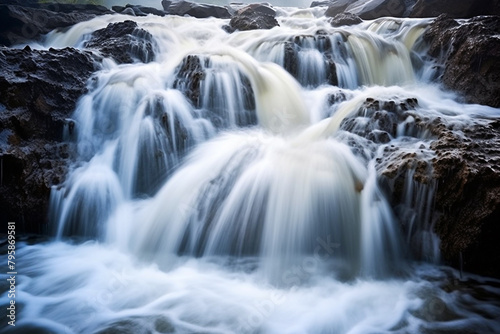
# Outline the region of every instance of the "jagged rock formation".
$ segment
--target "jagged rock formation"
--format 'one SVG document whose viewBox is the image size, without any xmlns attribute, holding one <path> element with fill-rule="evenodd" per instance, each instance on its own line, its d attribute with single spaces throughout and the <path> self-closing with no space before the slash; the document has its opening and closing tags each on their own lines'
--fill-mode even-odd
<svg viewBox="0 0 500 334">
<path fill-rule="evenodd" d="M 446 15 L 441 15 L 429 26 L 423 38 L 430 44 L 429 55 L 437 59 L 437 64 L 442 68 L 440 79 L 446 87 L 461 94 L 466 102 L 487 105 L 500 108 L 500 40 L 498 36 L 500 32 L 500 17 L 496 16 L 477 17 L 460 24 Z"/>
<path fill-rule="evenodd" d="M 53 3 L 39 5 L 33 2 L 27 2 L 27 4 L 17 5 L 13 4 L 9 5 L 0 4 L 0 45 L 9 46 L 13 44 L 29 40 L 37 39 L 40 35 L 45 34 L 55 29 L 68 27 L 80 22 L 89 20 L 99 15 L 111 13 L 106 7 L 93 5 L 76 5 Z M 16 3 L 16 1 L 11 1 L 11 3 Z"/>
<path fill-rule="evenodd" d="M 137 60 L 146 63 L 154 59 L 154 44 L 153 39 L 150 33 L 142 29 L 138 28 L 137 23 L 132 21 L 123 21 L 125 22 L 111 23 L 106 28 L 95 31 L 92 35 L 92 38 L 84 45 L 88 48 L 93 48 L 99 50 L 104 57 L 111 57 L 118 63 L 131 63 Z"/>
<path fill-rule="evenodd" d="M 354 14 L 350 13 L 341 13 L 334 16 L 330 23 L 334 27 L 347 26 L 354 25 L 358 24 L 362 22 L 362 19 L 358 16 Z"/>
<path fill-rule="evenodd" d="M 71 144 L 63 143 L 63 131 L 72 132 L 74 124 L 69 118 L 80 96 L 86 92 L 86 84 L 92 73 L 97 69 L 95 55 L 70 48 L 59 50 L 52 49 L 45 51 L 32 50 L 27 47 L 23 50 L 0 48 L 0 133 L 0 162 L 2 169 L 2 177 L 0 191 L 0 209 L 3 221 L 11 220 L 19 223 L 19 231 L 43 232 L 43 223 L 47 221 L 47 215 L 50 186 L 62 183 L 67 173 L 68 162 L 73 156 L 74 148 Z"/>
<path fill-rule="evenodd" d="M 187 15 L 198 18 L 206 18 L 210 17 L 221 18 L 230 18 L 231 16 L 227 8 L 219 6 L 213 5 L 203 4 L 199 4 L 186 1 L 175 1 L 175 2 L 163 0 L 162 5 L 166 13 L 172 15 L 176 15 L 183 16 Z"/>
<path fill-rule="evenodd" d="M 259 4 L 254 4 L 245 7 L 237 11 L 233 17 L 231 18 L 228 31 L 232 32 L 236 30 L 245 31 L 245 30 L 266 29 L 270 29 L 274 27 L 279 25 L 275 18 L 276 14 L 275 10 L 267 6 Z"/>
</svg>

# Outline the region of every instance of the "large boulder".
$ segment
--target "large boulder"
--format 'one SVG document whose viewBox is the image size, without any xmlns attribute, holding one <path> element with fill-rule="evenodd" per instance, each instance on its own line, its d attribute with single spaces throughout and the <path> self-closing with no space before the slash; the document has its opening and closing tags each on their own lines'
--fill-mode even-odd
<svg viewBox="0 0 500 334">
<path fill-rule="evenodd" d="M 363 22 L 361 18 L 358 16 L 354 14 L 350 13 L 340 13 L 342 14 L 338 14 L 335 16 L 333 18 L 330 22 L 333 27 L 347 26 L 354 25 L 358 24 Z"/>
<path fill-rule="evenodd" d="M 423 37 L 430 44 L 429 54 L 437 59 L 438 64 L 442 69 L 440 79 L 446 87 L 461 94 L 466 102 L 482 104 L 500 108 L 500 40 L 498 36 L 500 32 L 500 17 L 494 16 L 477 17 L 461 23 L 454 20 L 445 15 L 442 15 L 430 24 Z"/>
<path fill-rule="evenodd" d="M 240 31 L 260 29 L 270 29 L 274 27 L 279 25 L 275 18 L 276 14 L 275 10 L 266 5 L 258 4 L 253 4 L 240 9 L 239 9 L 231 19 L 229 24 L 230 28 L 227 30 L 231 31 L 240 30 Z"/>
<path fill-rule="evenodd" d="M 177 70 L 176 79 L 174 83 L 174 88 L 181 90 L 192 103 L 195 107 L 199 108 L 200 106 L 201 82 L 205 79 L 206 75 L 204 68 L 201 61 L 200 57 L 196 55 L 187 55 L 182 61 Z"/>
<path fill-rule="evenodd" d="M 314 1 L 310 4 L 310 8 L 318 7 L 323 6 L 329 6 L 332 1 L 333 0 L 321 0 L 319 1 Z"/>
<path fill-rule="evenodd" d="M 151 7 L 147 7 L 139 5 L 132 5 L 128 4 L 125 6 L 114 6 L 113 5 L 112 10 L 118 13 L 126 15 L 139 16 L 146 16 L 149 14 L 160 16 L 162 16 L 162 17 L 166 15 L 165 11 L 161 10 Z"/>
<path fill-rule="evenodd" d="M 480 15 L 500 15 L 500 1 L 496 0 L 418 0 L 410 13 L 410 17 L 436 17 L 442 14 L 446 14 L 453 18 L 469 18 Z"/>
<path fill-rule="evenodd" d="M 174 2 L 168 1 L 162 1 L 163 8 L 167 14 L 174 15 L 183 16 L 187 15 L 198 18 L 205 18 L 212 17 L 226 19 L 231 17 L 231 16 L 227 8 L 219 6 L 213 5 L 203 4 L 199 4 L 186 1 L 178 1 Z"/>
<path fill-rule="evenodd" d="M 73 111 L 80 96 L 86 92 L 87 81 L 97 68 L 99 60 L 91 53 L 69 48 L 58 50 L 53 49 L 38 51 L 26 47 L 24 50 L 0 48 L 0 125 L 0 158 L 3 170 L 2 185 L 0 189 L 0 210 L 3 222 L 14 221 L 19 223 L 20 232 L 45 232 L 43 224 L 47 222 L 47 214 L 50 190 L 51 186 L 62 183 L 67 173 L 68 165 L 74 151 L 72 144 L 63 142 L 63 132 L 71 136 L 75 125 L 69 118 Z"/>
<path fill-rule="evenodd" d="M 99 50 L 104 57 L 111 57 L 118 63 L 132 63 L 135 61 L 140 61 L 146 63 L 154 59 L 154 44 L 152 35 L 148 32 L 139 28 L 136 22 L 127 20 L 127 21 L 109 24 L 107 27 L 96 31 L 92 34 L 92 38 L 84 45 L 88 48 L 94 48 Z"/>
<path fill-rule="evenodd" d="M 6 46 L 38 38 L 40 35 L 45 34 L 57 28 L 65 28 L 80 22 L 89 20 L 98 15 L 113 13 L 103 6 L 85 5 L 66 5 L 54 3 L 56 4 L 33 5 L 32 7 L 27 6 L 7 5 L 0 5 L 0 44 Z"/>
<path fill-rule="evenodd" d="M 365 20 L 369 20 L 376 19 L 382 17 L 403 17 L 406 11 L 407 6 L 406 5 L 405 0 L 358 0 L 358 1 L 348 6 L 345 11 L 356 15 Z"/>
<path fill-rule="evenodd" d="M 500 277 L 500 244 L 497 239 L 500 234 L 500 120 L 494 120 L 464 128 L 460 134 L 449 131 L 442 131 L 438 138 L 430 147 L 436 152 L 436 156 L 433 160 L 434 176 L 438 183 L 435 202 L 437 210 L 442 214 L 436 225 L 435 231 L 441 238 L 441 251 L 445 260 L 457 267 L 463 265 L 465 270 L 478 273 L 484 275 Z"/>
<path fill-rule="evenodd" d="M 353 2 L 349 0 L 333 0 L 335 1 L 331 1 L 328 3 L 328 7 L 325 13 L 325 16 L 330 17 L 334 17 L 339 14 L 343 13 L 346 9 L 346 8 Z"/>
</svg>

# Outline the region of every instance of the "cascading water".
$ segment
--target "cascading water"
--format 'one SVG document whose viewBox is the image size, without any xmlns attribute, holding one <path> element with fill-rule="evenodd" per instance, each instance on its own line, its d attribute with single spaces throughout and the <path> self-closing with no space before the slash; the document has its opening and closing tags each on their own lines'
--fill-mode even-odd
<svg viewBox="0 0 500 334">
<path fill-rule="evenodd" d="M 22 330 L 44 329 L 58 333 L 306 333 L 443 332 L 463 328 L 480 328 L 486 332 L 500 325 L 492 318 L 499 305 L 483 310 L 471 300 L 458 302 L 431 280 L 452 282 L 457 273 L 427 265 L 414 268 L 409 259 L 409 244 L 417 243 L 432 251 L 421 256 L 434 261 L 438 256 L 431 214 L 434 186 L 431 181 L 424 187 L 412 182 L 415 169 L 411 169 L 400 209 L 392 211 L 385 187 L 380 187 L 382 161 L 394 146 L 406 153 L 432 158 L 431 134 L 415 125 L 416 117 L 441 118 L 466 125 L 481 106 L 463 106 L 453 101 L 440 102 L 446 95 L 426 81 L 431 72 L 419 52 L 423 50 L 419 38 L 429 20 L 380 19 L 348 28 L 333 28 L 312 9 L 299 13 L 282 11 L 281 26 L 268 31 L 236 32 L 229 35 L 221 28 L 228 20 L 169 17 L 134 18 L 140 27 L 152 33 L 159 50 L 150 64 L 117 65 L 111 60 L 105 60 L 88 93 L 80 99 L 74 117 L 78 160 L 64 185 L 52 191 L 51 211 L 57 242 L 23 247 L 20 252 L 24 267 L 19 299 L 25 315 L 18 322 Z M 41 47 L 84 46 L 90 32 L 129 18 L 114 14 L 81 23 L 64 32 L 50 33 Z M 63 241 L 76 235 L 87 242 L 71 246 Z M 428 321 L 433 311 L 442 323 Z M 300 16 L 306 12 L 311 16 L 306 23 Z"/>
</svg>

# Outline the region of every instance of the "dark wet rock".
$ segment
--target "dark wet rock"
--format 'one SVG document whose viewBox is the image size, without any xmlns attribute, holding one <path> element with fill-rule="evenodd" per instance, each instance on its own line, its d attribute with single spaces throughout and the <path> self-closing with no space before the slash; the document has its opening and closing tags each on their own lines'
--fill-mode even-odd
<svg viewBox="0 0 500 334">
<path fill-rule="evenodd" d="M 353 1 L 347 0 L 334 0 L 336 1 L 331 1 L 328 5 L 328 9 L 326 10 L 325 15 L 327 17 L 334 17 L 339 14 L 343 13 L 352 2 Z"/>
<path fill-rule="evenodd" d="M 74 122 L 68 119 L 73 111 L 80 96 L 86 92 L 86 83 L 96 69 L 98 61 L 92 53 L 69 48 L 58 50 L 51 49 L 42 51 L 32 50 L 28 47 L 23 50 L 0 48 L 0 124 L 0 163 L 3 169 L 0 191 L 0 209 L 3 221 L 16 221 L 20 232 L 43 232 L 43 224 L 47 222 L 47 214 L 50 186 L 62 183 L 67 173 L 68 163 L 75 151 L 71 143 L 63 143 L 63 131 L 74 132 Z"/>
<path fill-rule="evenodd" d="M 258 13 L 271 16 L 274 17 L 276 16 L 276 11 L 272 8 L 271 7 L 264 4 L 256 3 L 258 4 L 251 4 L 240 9 L 235 12 L 235 15 L 246 15 L 244 14 L 250 15 L 253 13 Z"/>
<path fill-rule="evenodd" d="M 133 16 L 137 16 L 135 11 L 131 8 L 126 8 L 119 14 Z"/>
<path fill-rule="evenodd" d="M 298 75 L 298 67 L 297 69 L 298 61 L 298 57 L 295 43 L 294 43 L 290 41 L 284 43 L 284 69 L 288 71 L 292 76 L 297 77 Z"/>
<path fill-rule="evenodd" d="M 204 69 L 199 56 L 195 55 L 189 55 L 184 58 L 177 71 L 176 80 L 174 84 L 174 88 L 178 89 L 184 93 L 191 101 L 195 107 L 200 107 L 200 94 L 201 82 L 206 76 Z"/>
<path fill-rule="evenodd" d="M 361 19 L 368 20 L 376 19 L 382 17 L 403 17 L 406 11 L 406 5 L 405 0 L 358 0 L 358 1 L 348 6 L 345 10 L 347 12 L 358 15 Z"/>
<path fill-rule="evenodd" d="M 363 22 L 361 18 L 358 16 L 354 14 L 350 13 L 340 13 L 342 14 L 337 14 L 330 22 L 333 27 L 347 26 L 354 25 L 358 24 Z"/>
<path fill-rule="evenodd" d="M 230 21 L 230 27 L 233 31 L 238 30 L 242 31 L 260 29 L 270 29 L 274 27 L 279 25 L 275 18 L 276 12 L 271 8 L 267 6 L 259 4 L 252 4 L 241 9 L 237 11 Z"/>
<path fill-rule="evenodd" d="M 376 160 L 381 183 L 386 190 L 403 230 L 407 233 L 409 220 L 413 225 L 431 227 L 440 239 L 440 251 L 445 262 L 460 269 L 462 257 L 464 270 L 484 275 L 500 277 L 500 245 L 497 240 L 500 233 L 500 121 L 482 120 L 472 126 L 460 126 L 456 124 L 449 124 L 443 119 L 439 117 L 433 119 L 422 119 L 417 123 L 429 133 L 428 144 L 410 148 L 386 146 L 381 157 Z M 407 195 L 408 183 L 413 183 L 413 189 L 420 189 L 419 199 Z M 422 244 L 418 250 L 422 252 Z M 405 215 L 410 210 L 411 215 Z M 428 248 L 429 244 L 423 246 Z"/>
<path fill-rule="evenodd" d="M 310 8 L 323 6 L 327 6 L 333 2 L 332 0 L 325 0 L 321 1 L 314 1 L 310 4 Z"/>
<path fill-rule="evenodd" d="M 166 15 L 165 11 L 152 7 L 138 6 L 133 6 L 133 7 L 138 9 L 139 10 L 143 13 L 147 14 L 151 14 L 159 16 L 164 16 Z"/>
<path fill-rule="evenodd" d="M 114 11 L 125 15 L 140 16 L 146 16 L 149 14 L 151 14 L 159 16 L 164 16 L 166 15 L 165 11 L 157 9 L 152 7 L 148 7 L 137 5 L 132 5 L 128 4 L 124 7 L 125 6 L 113 6 L 112 9 Z"/>
<path fill-rule="evenodd" d="M 436 17 L 442 14 L 446 14 L 453 18 L 469 18 L 480 15 L 500 15 L 500 2 L 497 0 L 417 0 L 410 14 L 410 17 Z"/>
<path fill-rule="evenodd" d="M 7 46 L 28 40 L 32 40 L 55 29 L 68 27 L 80 22 L 89 20 L 100 15 L 112 12 L 101 6 L 80 7 L 57 4 L 48 4 L 42 8 L 30 7 L 25 7 L 13 5 L 0 5 L 0 44 Z"/>
<path fill-rule="evenodd" d="M 430 25 L 424 35 L 424 39 L 429 43 L 429 55 L 436 58 L 438 63 L 441 67 L 440 79 L 446 87 L 461 94 L 466 102 L 482 104 L 500 108 L 500 40 L 498 36 L 500 32 L 500 16 L 489 16 L 477 17 L 460 24 L 446 15 L 441 15 Z"/>
<path fill-rule="evenodd" d="M 142 29 L 138 28 L 137 23 L 129 20 L 123 22 L 111 23 L 105 28 L 96 31 L 92 34 L 92 38 L 84 45 L 88 48 L 94 48 L 99 50 L 104 57 L 111 57 L 118 63 L 132 63 L 135 61 L 140 61 L 146 63 L 154 60 L 154 53 L 153 38 L 150 33 Z"/>
<path fill-rule="evenodd" d="M 225 19 L 231 17 L 231 16 L 227 8 L 219 6 L 213 5 L 203 4 L 199 4 L 186 1 L 178 1 L 174 2 L 168 1 L 162 1 L 163 8 L 167 14 L 174 15 L 183 16 L 187 15 L 198 18 L 205 18 L 212 17 Z"/>
<path fill-rule="evenodd" d="M 428 126 L 420 118 L 415 111 L 418 106 L 418 100 L 411 98 L 396 100 L 376 100 L 372 98 L 367 98 L 357 112 L 343 121 L 340 128 L 360 136 L 377 143 L 386 143 L 398 135 L 398 131 L 402 131 L 402 134 L 410 136 L 423 137 L 429 131 Z"/>
<path fill-rule="evenodd" d="M 432 143 L 431 148 L 436 152 L 436 156 L 433 160 L 434 176 L 438 183 L 436 195 L 436 210 L 443 213 L 436 226 L 436 231 L 441 239 L 441 250 L 445 260 L 457 267 L 460 267 L 460 254 L 462 254 L 464 270 L 492 276 L 500 277 L 500 244 L 497 239 L 500 234 L 500 121 L 488 121 L 483 125 L 477 125 L 463 129 L 463 134 L 458 135 L 449 131 L 443 131 L 438 140 Z"/>
</svg>

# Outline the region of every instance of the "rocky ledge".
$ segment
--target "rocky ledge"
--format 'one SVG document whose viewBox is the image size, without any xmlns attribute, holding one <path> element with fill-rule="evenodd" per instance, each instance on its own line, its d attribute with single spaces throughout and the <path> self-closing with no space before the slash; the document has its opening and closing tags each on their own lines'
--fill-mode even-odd
<svg viewBox="0 0 500 334">
<path fill-rule="evenodd" d="M 58 50 L 36 51 L 27 47 L 23 50 L 0 48 L 0 108 L 0 163 L 2 170 L 0 193 L 0 210 L 4 221 L 16 221 L 19 225 L 19 231 L 42 232 L 47 216 L 48 203 L 51 186 L 61 183 L 67 173 L 68 163 L 74 153 L 71 144 L 62 142 L 64 131 L 72 132 L 72 122 L 68 118 L 74 110 L 79 97 L 86 92 L 86 83 L 96 68 L 95 56 L 89 52 L 83 52 L 70 48 Z"/>
<path fill-rule="evenodd" d="M 344 121 L 341 128 L 362 137 L 375 144 L 387 142 L 389 137 L 394 137 L 397 129 L 404 131 L 406 136 L 420 139 L 421 143 L 415 146 L 402 147 L 386 146 L 382 153 L 376 161 L 376 166 L 382 184 L 400 221 L 402 230 L 408 239 L 414 256 L 421 259 L 428 259 L 431 241 L 425 231 L 433 231 L 440 239 L 440 250 L 443 259 L 446 263 L 465 270 L 489 276 L 500 277 L 500 245 L 497 240 L 500 233 L 500 119 L 479 119 L 468 125 L 447 121 L 441 117 L 423 117 L 416 111 L 419 107 L 417 99 L 410 98 L 399 101 L 394 100 L 382 101 L 367 98 L 358 114 L 370 120 L 361 127 L 355 124 L 357 118 L 349 118 Z M 407 124 L 404 129 L 398 127 L 403 123 Z M 404 122 L 411 116 L 412 122 Z"/>
<path fill-rule="evenodd" d="M 461 94 L 466 102 L 487 105 L 494 107 L 500 107 L 500 37 L 500 16 L 481 16 L 459 22 L 444 14 L 433 21 L 425 33 L 424 38 L 430 46 L 428 54 L 436 59 L 436 64 L 440 69 L 440 79 L 446 87 Z"/>
</svg>

